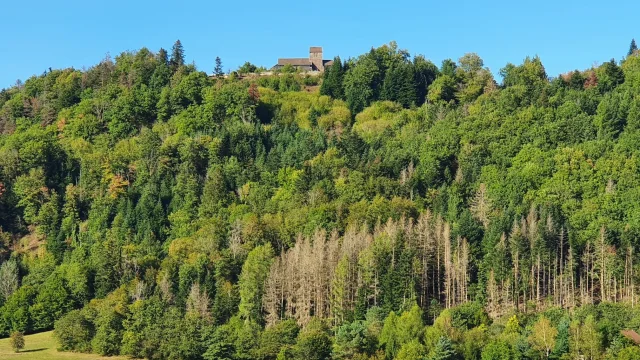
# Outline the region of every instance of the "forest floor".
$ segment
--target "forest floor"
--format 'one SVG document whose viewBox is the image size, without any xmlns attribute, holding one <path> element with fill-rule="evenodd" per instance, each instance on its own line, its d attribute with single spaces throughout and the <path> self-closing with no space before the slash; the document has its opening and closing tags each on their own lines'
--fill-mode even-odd
<svg viewBox="0 0 640 360">
<path fill-rule="evenodd" d="M 126 359 L 126 357 L 103 357 L 93 354 L 85 354 L 66 352 L 60 352 L 56 350 L 57 344 L 53 336 L 53 332 L 49 331 L 25 336 L 25 348 L 18 353 L 14 352 L 11 347 L 8 338 L 4 339 L 0 339 L 0 359 L 41 360 L 96 360 L 100 359 L 119 360 Z"/>
</svg>

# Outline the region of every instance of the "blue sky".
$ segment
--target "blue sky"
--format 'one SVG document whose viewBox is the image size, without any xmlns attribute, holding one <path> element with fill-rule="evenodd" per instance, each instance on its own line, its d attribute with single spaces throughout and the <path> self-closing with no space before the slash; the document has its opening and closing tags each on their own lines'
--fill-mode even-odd
<svg viewBox="0 0 640 360">
<path fill-rule="evenodd" d="M 169 49 L 177 38 L 184 44 L 187 63 L 194 61 L 200 70 L 212 72 L 215 56 L 221 56 L 225 70 L 235 69 L 245 61 L 269 67 L 280 57 L 306 57 L 309 45 L 323 46 L 326 59 L 339 54 L 343 59 L 356 56 L 371 48 L 395 40 L 401 48 L 409 50 L 411 54 L 422 54 L 439 65 L 446 58 L 456 59 L 468 52 L 477 52 L 494 74 L 508 62 L 519 64 L 528 55 L 539 55 L 550 76 L 576 69 L 585 69 L 614 57 L 618 60 L 626 54 L 631 38 L 640 36 L 636 17 L 640 10 L 640 2 L 627 0 L 613 2 L 560 0 L 518 1 L 462 1 L 454 2 L 421 0 L 369 1 L 300 1 L 284 0 L 273 2 L 249 0 L 241 1 L 139 1 L 135 0 L 89 1 L 68 0 L 58 1 L 31 0 L 6 2 L 1 5 L 0 16 L 4 36 L 0 43 L 0 88 L 12 86 L 18 78 L 23 80 L 48 68 L 89 67 L 99 62 L 108 52 L 113 57 L 123 51 L 138 49 L 145 46 L 154 51 L 162 47 Z"/>
</svg>

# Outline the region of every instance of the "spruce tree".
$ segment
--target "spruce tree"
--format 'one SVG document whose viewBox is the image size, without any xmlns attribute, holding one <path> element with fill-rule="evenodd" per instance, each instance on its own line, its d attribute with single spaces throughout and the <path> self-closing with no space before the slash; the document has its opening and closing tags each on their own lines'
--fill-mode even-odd
<svg viewBox="0 0 640 360">
<path fill-rule="evenodd" d="M 637 45 L 636 44 L 635 39 L 632 39 L 629 49 L 628 54 L 626 55 L 630 56 L 634 54 L 638 49 Z"/>
<path fill-rule="evenodd" d="M 171 58 L 169 63 L 173 72 L 175 72 L 179 67 L 184 65 L 184 50 L 180 40 L 177 40 L 173 45 Z"/>
<path fill-rule="evenodd" d="M 160 48 L 160 49 L 157 54 L 157 60 L 164 64 L 168 64 L 168 55 L 167 51 L 163 48 Z"/>
<path fill-rule="evenodd" d="M 333 63 L 329 68 L 325 70 L 323 82 L 320 89 L 320 94 L 330 96 L 336 99 L 343 99 L 344 97 L 343 85 L 344 69 L 340 57 L 335 57 Z"/>
<path fill-rule="evenodd" d="M 221 57 L 216 57 L 215 62 L 215 64 L 214 73 L 216 77 L 222 77 L 224 74 L 222 66 L 222 62 L 220 58 Z"/>
<path fill-rule="evenodd" d="M 436 360 L 451 360 L 456 358 L 456 354 L 452 344 L 448 338 L 444 337 L 440 337 L 434 349 L 433 348 L 433 353 L 431 359 Z"/>
<path fill-rule="evenodd" d="M 402 64 L 394 65 L 387 70 L 381 94 L 383 99 L 397 102 L 407 108 L 416 102 L 416 92 L 414 80 L 414 70 L 412 64 L 400 63 Z"/>
</svg>

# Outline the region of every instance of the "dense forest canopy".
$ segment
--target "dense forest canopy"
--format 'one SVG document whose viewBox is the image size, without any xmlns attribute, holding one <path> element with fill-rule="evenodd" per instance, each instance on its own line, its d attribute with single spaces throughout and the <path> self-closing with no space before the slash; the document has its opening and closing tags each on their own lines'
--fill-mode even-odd
<svg viewBox="0 0 640 360">
<path fill-rule="evenodd" d="M 501 68 L 499 83 L 475 53 L 437 65 L 390 43 L 346 62 L 337 57 L 321 78 L 286 68 L 270 76 L 259 76 L 261 69 L 247 62 L 236 72 L 224 76 L 220 57 L 211 62 L 212 76 L 184 62 L 184 49 L 178 40 L 171 50 L 125 52 L 83 71 L 72 69 L 50 70 L 0 92 L 0 336 L 54 329 L 61 349 L 153 359 L 578 359 L 638 359 L 640 348 L 619 333 L 624 329 L 640 330 L 638 303 L 640 228 L 640 58 L 634 41 L 625 59 L 550 78 L 538 56 Z"/>
</svg>

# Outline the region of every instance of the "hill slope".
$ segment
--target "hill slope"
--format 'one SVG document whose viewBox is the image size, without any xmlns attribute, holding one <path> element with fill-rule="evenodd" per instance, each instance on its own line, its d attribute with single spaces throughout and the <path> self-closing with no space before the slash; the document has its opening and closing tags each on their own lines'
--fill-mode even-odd
<svg viewBox="0 0 640 360">
<path fill-rule="evenodd" d="M 177 43 L 170 54 L 143 49 L 106 60 L 87 70 L 53 70 L 0 93 L 0 336 L 19 329 L 31 333 L 56 329 L 61 349 L 156 359 L 470 358 L 600 357 L 610 354 L 638 352 L 618 331 L 640 326 L 637 303 L 640 221 L 640 59 L 635 52 L 623 60 L 549 79 L 540 58 L 526 58 L 521 65 L 507 64 L 501 71 L 504 79 L 499 85 L 475 53 L 438 66 L 391 43 L 343 63 L 338 57 L 321 79 L 285 69 L 276 75 L 212 78 L 184 62 L 183 48 Z"/>
</svg>

